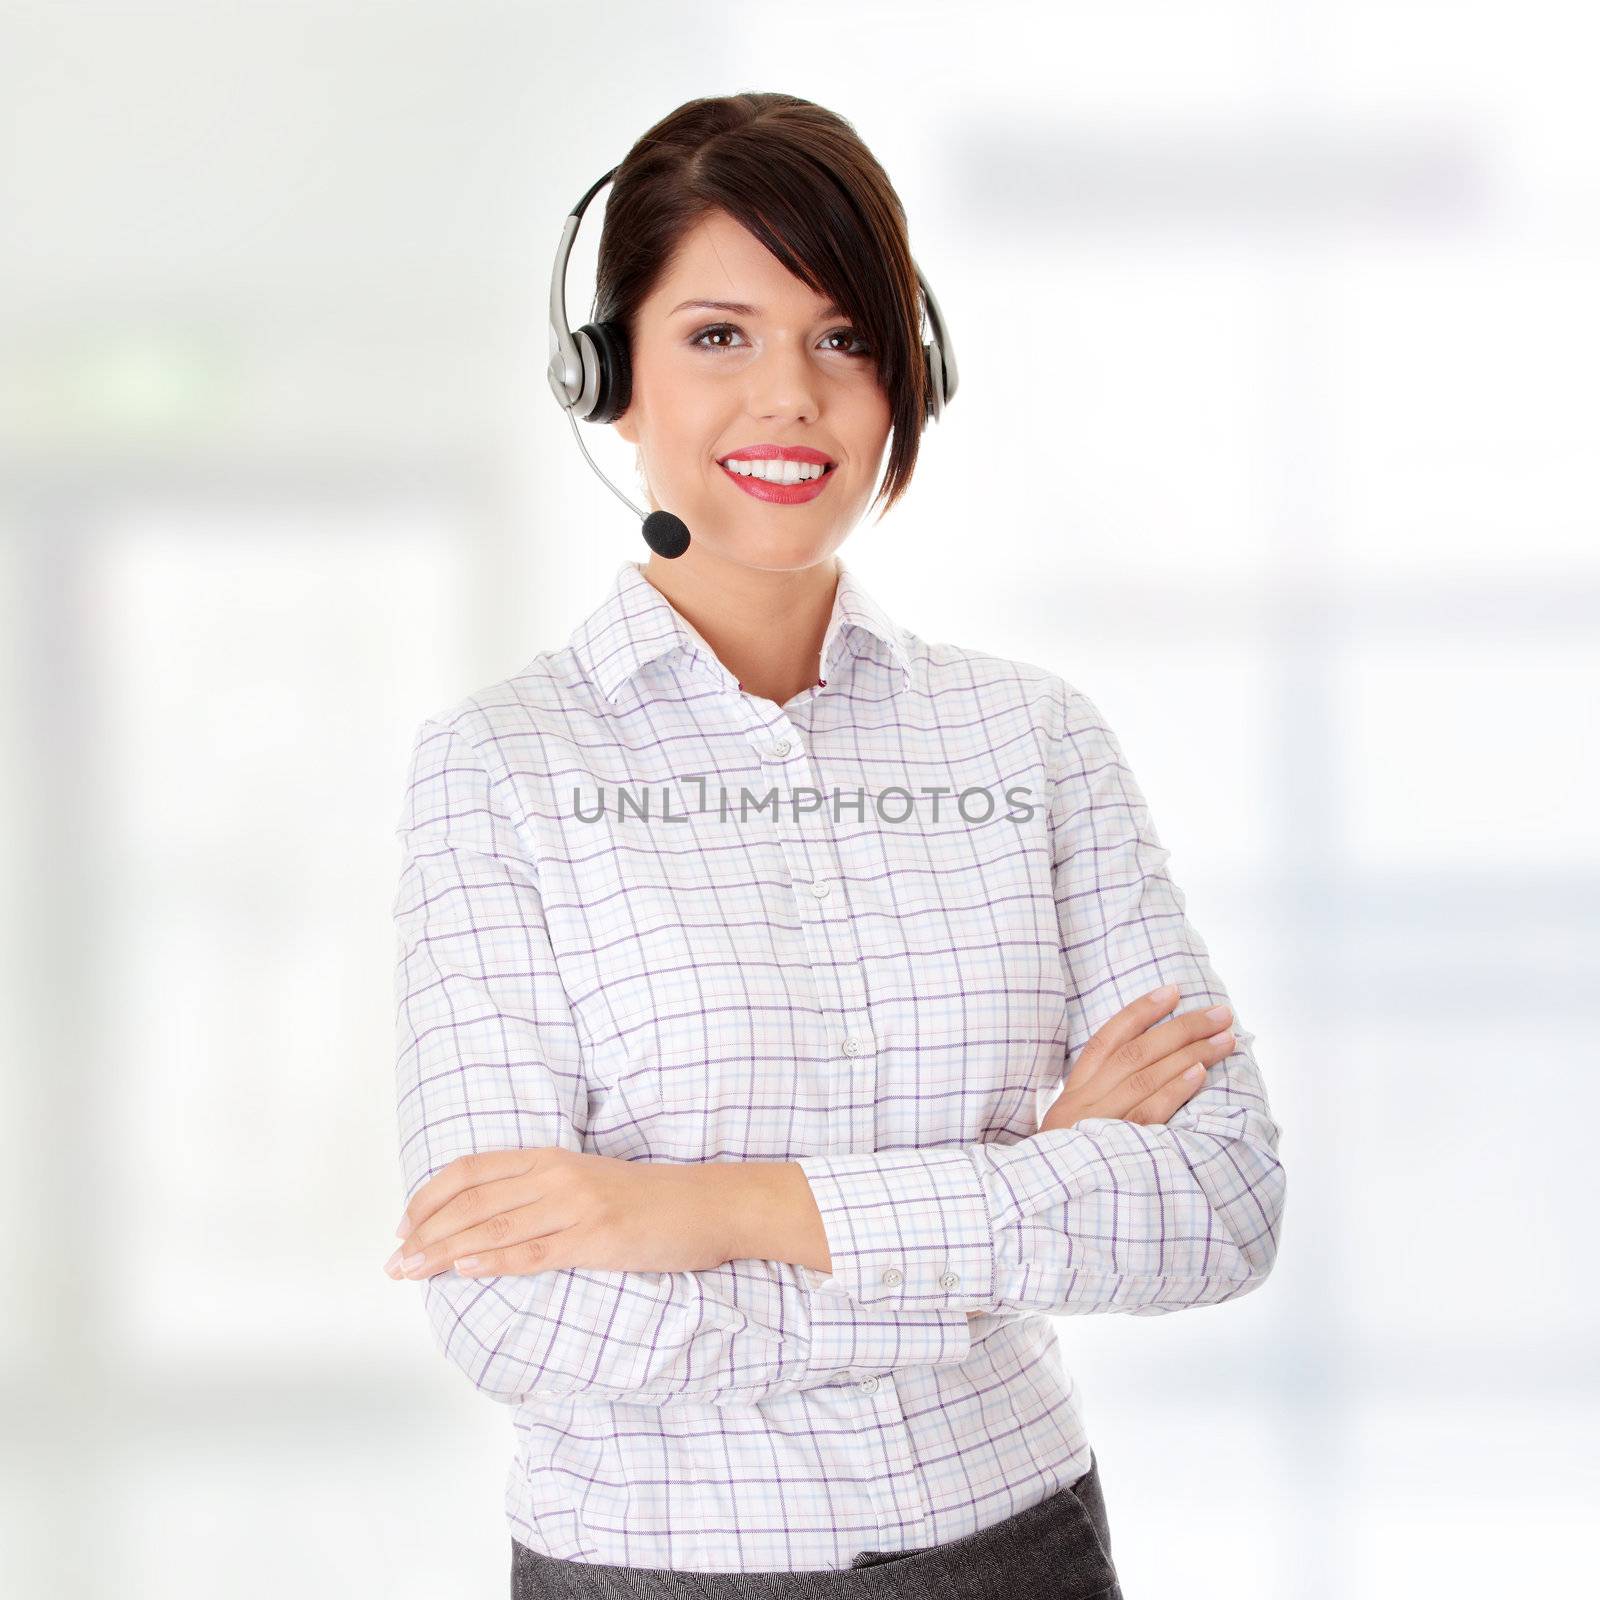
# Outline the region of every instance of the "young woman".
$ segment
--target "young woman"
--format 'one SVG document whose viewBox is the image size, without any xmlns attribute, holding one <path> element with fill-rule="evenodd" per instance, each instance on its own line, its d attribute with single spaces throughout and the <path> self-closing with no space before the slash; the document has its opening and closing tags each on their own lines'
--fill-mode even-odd
<svg viewBox="0 0 1600 1600">
<path fill-rule="evenodd" d="M 616 171 L 600 246 L 597 304 L 626 333 L 628 388 L 614 426 L 634 446 L 649 499 L 692 531 L 686 552 L 629 563 L 565 645 L 421 724 L 400 823 L 398 1111 L 407 1202 L 391 1272 L 420 1281 L 436 1341 L 476 1387 L 511 1408 L 518 1448 L 506 1485 L 514 1595 L 663 1595 L 696 1594 L 1118 1596 L 1108 1520 L 1077 1392 L 1061 1361 L 1052 1314 L 1163 1314 L 1249 1294 L 1271 1271 L 1285 1198 L 1277 1135 L 1246 1031 L 1236 1025 L 1119 744 L 1092 701 L 1049 669 L 923 638 L 897 623 L 837 556 L 879 484 L 885 510 L 908 486 L 929 408 L 918 283 L 899 197 L 847 121 L 792 95 L 746 94 L 688 103 L 647 132 Z"/>
</svg>

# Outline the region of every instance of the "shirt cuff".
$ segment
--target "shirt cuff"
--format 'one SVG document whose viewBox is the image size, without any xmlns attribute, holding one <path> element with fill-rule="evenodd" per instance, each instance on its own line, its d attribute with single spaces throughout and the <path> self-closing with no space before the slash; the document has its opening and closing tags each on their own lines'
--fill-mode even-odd
<svg viewBox="0 0 1600 1600">
<path fill-rule="evenodd" d="M 961 1312 L 992 1307 L 995 1272 L 994 1232 L 983 1185 L 975 1165 L 962 1147 L 918 1148 L 896 1151 L 802 1156 L 794 1159 L 805 1173 L 823 1222 L 831 1260 L 830 1275 L 807 1268 L 807 1281 L 820 1294 L 841 1293 L 862 1305 Z"/>
<path fill-rule="evenodd" d="M 869 1375 L 889 1373 L 906 1366 L 937 1366 L 964 1361 L 972 1348 L 971 1324 L 965 1313 L 954 1311 L 904 1311 L 862 1307 L 838 1295 L 819 1294 L 812 1297 L 809 1364 L 812 1374 L 830 1374 L 841 1383 Z"/>
</svg>

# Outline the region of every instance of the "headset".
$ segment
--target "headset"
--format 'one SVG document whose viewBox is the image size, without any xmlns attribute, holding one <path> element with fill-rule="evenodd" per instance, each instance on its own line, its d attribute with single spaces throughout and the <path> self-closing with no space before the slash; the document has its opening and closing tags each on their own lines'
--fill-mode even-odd
<svg viewBox="0 0 1600 1600">
<path fill-rule="evenodd" d="M 614 166 L 593 183 L 566 218 L 556 252 L 550 286 L 548 380 L 556 399 L 566 413 L 579 447 L 594 472 L 642 521 L 642 533 L 650 548 L 668 560 L 680 556 L 689 545 L 689 530 L 681 520 L 667 511 L 643 512 L 609 481 L 584 447 L 576 422 L 610 423 L 626 411 L 631 393 L 631 373 L 627 337 L 623 325 L 609 321 L 585 324 L 574 333 L 568 326 L 565 301 L 565 277 L 572 246 L 585 210 L 598 190 L 611 180 L 618 168 Z M 954 353 L 936 298 L 925 276 L 913 261 L 933 336 L 922 345 L 927 375 L 925 420 L 937 421 L 957 390 L 958 376 Z"/>
</svg>

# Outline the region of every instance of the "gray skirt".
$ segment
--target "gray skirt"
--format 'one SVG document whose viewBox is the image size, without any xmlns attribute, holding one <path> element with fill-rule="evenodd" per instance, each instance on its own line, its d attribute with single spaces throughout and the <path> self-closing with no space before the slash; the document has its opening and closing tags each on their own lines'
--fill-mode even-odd
<svg viewBox="0 0 1600 1600">
<path fill-rule="evenodd" d="M 710 1572 L 587 1563 L 545 1556 L 512 1539 L 511 1600 L 771 1600 L 834 1600 L 853 1595 L 865 1600 L 1071 1600 L 1122 1600 L 1095 1456 L 1089 1469 L 1083 1476 L 1032 1507 L 977 1532 L 940 1545 L 895 1552 L 861 1551 L 843 1570 Z"/>
</svg>

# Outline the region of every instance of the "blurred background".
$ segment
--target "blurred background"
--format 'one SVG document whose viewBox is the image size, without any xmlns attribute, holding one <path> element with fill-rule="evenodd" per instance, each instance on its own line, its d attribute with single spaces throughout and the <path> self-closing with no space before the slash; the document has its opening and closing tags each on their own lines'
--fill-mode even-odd
<svg viewBox="0 0 1600 1600">
<path fill-rule="evenodd" d="M 1600 1295 L 1584 1270 L 1596 1095 L 1597 783 L 1592 707 L 1600 614 L 1600 131 L 1594 10 L 1572 3 L 898 4 L 200 3 L 6 3 L 0 10 L 0 504 L 6 1018 L 0 1589 L 22 1596 L 503 1594 L 511 1422 L 432 1347 L 418 1287 L 382 1275 L 402 1197 L 393 1096 L 391 909 L 404 764 L 419 720 L 561 643 L 642 544 L 637 524 L 585 466 L 545 382 L 547 274 L 566 211 L 651 122 L 694 95 L 782 88 L 849 116 L 894 179 L 959 353 L 961 394 L 928 438 L 910 497 L 843 552 L 896 618 L 919 633 L 1047 665 L 1094 698 L 1120 736 L 1266 1079 L 1291 1191 L 1274 1279 L 1247 1300 L 1172 1318 L 1072 1317 L 1057 1324 L 1097 1451 L 1126 1594 L 1262 1600 L 1539 1592 L 1586 1569 L 1592 1548 Z M 572 324 L 589 319 L 600 205 L 580 232 L 568 288 Z M 634 499 L 631 449 L 592 426 L 584 443 Z"/>
</svg>

